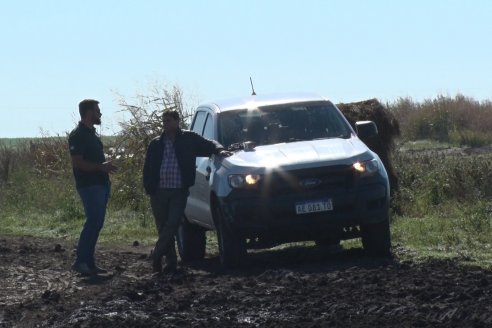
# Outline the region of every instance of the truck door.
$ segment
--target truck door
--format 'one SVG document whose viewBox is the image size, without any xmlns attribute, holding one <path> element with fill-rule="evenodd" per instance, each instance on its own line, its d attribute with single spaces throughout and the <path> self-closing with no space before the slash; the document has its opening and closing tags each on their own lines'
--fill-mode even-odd
<svg viewBox="0 0 492 328">
<path fill-rule="evenodd" d="M 198 157 L 196 160 L 196 177 L 194 186 L 191 187 L 185 214 L 189 221 L 193 222 L 205 227 L 214 228 L 209 201 L 210 199 L 209 180 L 211 173 L 213 163 L 212 158 L 204 157 Z M 201 111 L 199 110 L 196 114 L 192 128 L 192 130 L 208 139 L 214 139 L 214 127 L 213 116 L 205 110 Z"/>
</svg>

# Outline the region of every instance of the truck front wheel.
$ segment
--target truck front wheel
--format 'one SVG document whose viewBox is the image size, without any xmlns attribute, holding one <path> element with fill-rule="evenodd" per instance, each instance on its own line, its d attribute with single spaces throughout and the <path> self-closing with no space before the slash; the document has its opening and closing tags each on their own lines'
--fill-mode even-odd
<svg viewBox="0 0 492 328">
<path fill-rule="evenodd" d="M 189 223 L 187 219 L 184 219 L 178 230 L 177 236 L 177 240 L 178 250 L 181 258 L 184 262 L 188 262 L 203 259 L 205 255 L 206 241 L 205 229 L 195 226 Z"/>
<path fill-rule="evenodd" d="M 360 226 L 361 232 L 362 242 L 364 250 L 371 256 L 391 256 L 391 238 L 390 231 L 389 218 L 387 218 L 381 222 L 370 224 L 365 224 Z"/>
<path fill-rule="evenodd" d="M 241 236 L 226 222 L 222 213 L 221 209 L 217 207 L 216 210 L 217 233 L 220 261 L 223 266 L 227 268 L 236 268 L 240 266 L 244 259 L 247 253 L 245 239 Z"/>
</svg>

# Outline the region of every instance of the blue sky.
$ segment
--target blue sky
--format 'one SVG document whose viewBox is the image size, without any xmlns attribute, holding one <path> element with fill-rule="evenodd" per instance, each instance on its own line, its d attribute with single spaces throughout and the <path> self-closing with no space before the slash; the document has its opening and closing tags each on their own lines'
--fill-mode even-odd
<svg viewBox="0 0 492 328">
<path fill-rule="evenodd" d="M 300 91 L 312 91 L 328 97 L 335 102 L 347 102 L 375 98 L 391 102 L 401 97 L 411 97 L 417 101 L 441 94 L 454 96 L 457 92 L 481 100 L 492 99 L 492 1 L 446 1 L 442 0 L 426 1 L 317 1 L 313 0 L 293 1 L 256 0 L 242 1 L 159 1 L 101 0 L 95 1 L 14 0 L 1 2 L 0 11 L 0 137 L 38 137 L 42 128 L 49 135 L 63 134 L 72 129 L 78 120 L 77 103 L 84 98 L 100 99 L 103 115 L 102 134 L 111 134 L 118 130 L 117 121 L 123 119 L 115 95 L 120 92 L 130 103 L 136 94 L 148 94 L 154 82 L 180 85 L 193 102 L 248 95 L 250 91 L 249 76 L 253 77 L 257 93 Z"/>
</svg>

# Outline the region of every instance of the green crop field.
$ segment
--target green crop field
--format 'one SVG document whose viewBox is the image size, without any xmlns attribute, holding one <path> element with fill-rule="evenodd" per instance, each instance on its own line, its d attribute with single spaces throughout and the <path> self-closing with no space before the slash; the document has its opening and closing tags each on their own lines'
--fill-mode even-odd
<svg viewBox="0 0 492 328">
<path fill-rule="evenodd" d="M 27 143 L 31 140 L 35 140 L 37 138 L 0 138 L 0 147 L 2 146 L 11 147 L 15 147 L 21 144 Z"/>
</svg>

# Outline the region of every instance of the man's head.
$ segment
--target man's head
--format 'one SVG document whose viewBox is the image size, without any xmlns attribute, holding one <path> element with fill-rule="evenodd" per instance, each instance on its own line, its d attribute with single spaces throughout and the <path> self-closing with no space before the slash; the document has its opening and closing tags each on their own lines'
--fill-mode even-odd
<svg viewBox="0 0 492 328">
<path fill-rule="evenodd" d="M 102 115 L 100 111 L 99 105 L 99 101 L 92 99 L 84 99 L 86 100 L 82 100 L 79 104 L 79 111 L 81 119 L 95 125 L 97 125 L 101 124 L 101 119 L 100 119 Z"/>
<path fill-rule="evenodd" d="M 163 120 L 164 130 L 167 132 L 173 133 L 177 131 L 179 128 L 179 123 L 180 119 L 179 112 L 175 110 L 166 110 L 163 114 Z"/>
</svg>

